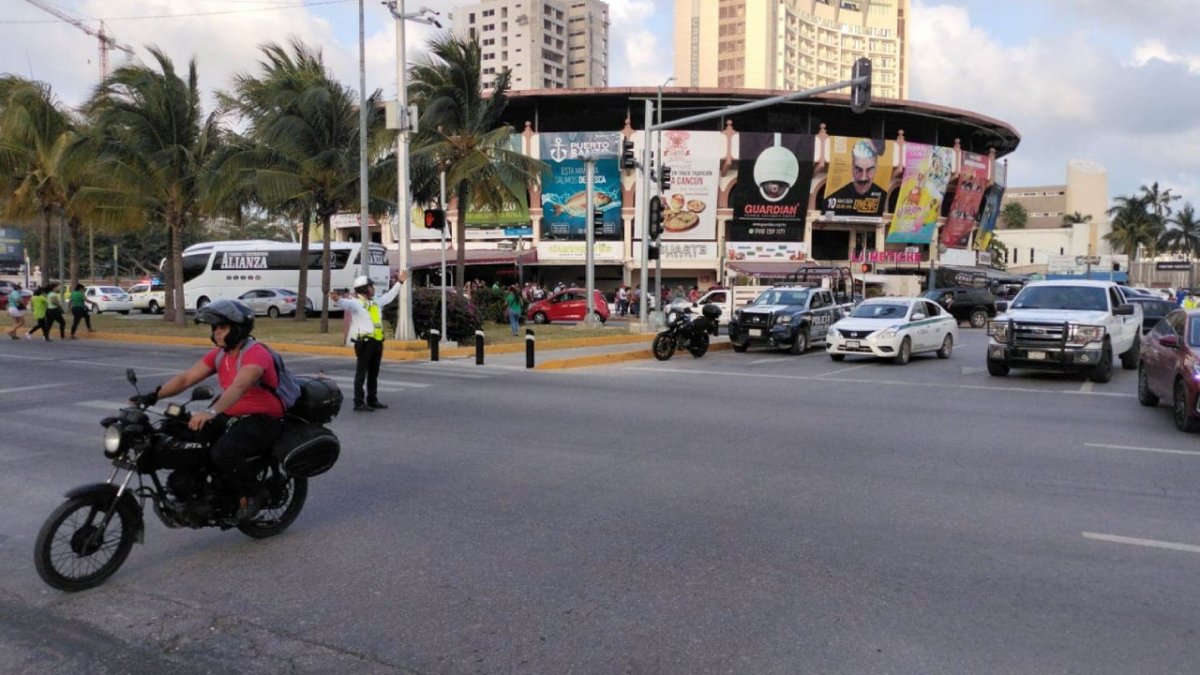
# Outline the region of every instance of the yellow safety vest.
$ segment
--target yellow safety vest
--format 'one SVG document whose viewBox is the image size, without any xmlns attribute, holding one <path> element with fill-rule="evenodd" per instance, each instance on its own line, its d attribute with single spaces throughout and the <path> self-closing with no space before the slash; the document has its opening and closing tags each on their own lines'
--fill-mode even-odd
<svg viewBox="0 0 1200 675">
<path fill-rule="evenodd" d="M 382 322 L 381 311 L 379 305 L 372 300 L 368 299 L 363 301 L 372 321 L 374 328 L 372 336 L 375 340 L 384 341 L 384 334 Z"/>
</svg>

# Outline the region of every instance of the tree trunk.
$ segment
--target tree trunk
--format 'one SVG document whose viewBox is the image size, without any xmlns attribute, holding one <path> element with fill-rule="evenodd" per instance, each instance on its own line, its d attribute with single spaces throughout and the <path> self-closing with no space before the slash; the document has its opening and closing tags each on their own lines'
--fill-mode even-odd
<svg viewBox="0 0 1200 675">
<path fill-rule="evenodd" d="M 466 181 L 461 181 L 458 186 L 457 193 L 455 236 L 456 258 L 455 274 L 456 274 L 455 282 L 458 287 L 465 287 L 467 280 L 465 276 L 465 234 L 467 205 L 469 194 L 469 188 Z M 444 286 L 447 280 L 442 279 Z"/>
<path fill-rule="evenodd" d="M 306 208 L 303 213 L 298 285 L 298 308 L 307 308 L 308 268 L 308 261 L 310 245 L 310 233 L 309 222 L 312 212 Z M 303 321 L 307 320 L 306 311 L 297 310 L 295 317 L 295 321 Z"/>
<path fill-rule="evenodd" d="M 181 216 L 172 213 L 170 227 L 171 236 L 170 241 L 170 257 L 172 262 L 173 294 L 175 301 L 175 313 L 173 319 L 174 323 L 181 328 L 186 326 L 186 306 L 184 296 L 182 264 L 182 231 L 183 225 Z"/>
<path fill-rule="evenodd" d="M 323 243 L 322 252 L 322 275 L 321 280 L 322 296 L 322 304 L 320 326 L 320 333 L 329 333 L 329 301 L 331 277 L 330 278 L 331 259 L 330 241 L 331 235 L 331 212 L 319 212 L 321 222 Z"/>
<path fill-rule="evenodd" d="M 51 211 L 51 208 L 44 208 L 43 213 L 39 256 L 40 274 L 39 284 L 44 287 L 49 284 L 50 276 L 50 268 L 49 264 L 50 256 Z"/>
</svg>

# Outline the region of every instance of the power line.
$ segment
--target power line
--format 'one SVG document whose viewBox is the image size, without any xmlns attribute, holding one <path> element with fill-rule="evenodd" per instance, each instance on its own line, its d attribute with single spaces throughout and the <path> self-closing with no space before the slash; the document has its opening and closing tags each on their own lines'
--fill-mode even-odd
<svg viewBox="0 0 1200 675">
<path fill-rule="evenodd" d="M 231 10 L 177 14 L 150 15 L 115 17 L 106 17 L 100 19 L 106 22 L 133 21 L 227 15 L 286 10 L 338 4 L 345 4 L 356 0 L 322 0 L 324 1 L 295 3 L 286 5 L 282 4 L 272 6 Z M 55 20 L 0 20 L 0 25 L 62 23 Z"/>
</svg>

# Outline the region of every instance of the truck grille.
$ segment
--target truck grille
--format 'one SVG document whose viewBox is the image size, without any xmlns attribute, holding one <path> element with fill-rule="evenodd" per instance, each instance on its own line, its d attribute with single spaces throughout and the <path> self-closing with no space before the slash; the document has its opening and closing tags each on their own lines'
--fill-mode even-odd
<svg viewBox="0 0 1200 675">
<path fill-rule="evenodd" d="M 748 327 L 763 328 L 770 327 L 771 323 L 771 313 L 760 313 L 742 312 L 742 323 Z"/>
<path fill-rule="evenodd" d="M 1064 336 L 1068 324 L 1058 323 L 1013 323 L 1013 343 L 1015 346 L 1051 348 L 1063 346 L 1065 340 Z"/>
</svg>

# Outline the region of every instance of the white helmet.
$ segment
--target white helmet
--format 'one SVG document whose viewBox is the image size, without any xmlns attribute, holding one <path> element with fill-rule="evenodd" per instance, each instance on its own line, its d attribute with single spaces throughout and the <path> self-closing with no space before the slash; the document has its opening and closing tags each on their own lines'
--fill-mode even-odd
<svg viewBox="0 0 1200 675">
<path fill-rule="evenodd" d="M 364 275 L 360 275 L 355 278 L 353 284 L 355 289 L 364 288 L 372 284 L 373 283 L 368 276 Z"/>
<path fill-rule="evenodd" d="M 795 183 L 799 176 L 799 162 L 793 153 L 786 148 L 777 145 L 768 148 L 761 153 L 755 162 L 753 171 L 755 183 L 760 186 L 765 183 L 776 182 L 784 183 L 790 187 Z M 780 201 L 786 194 L 786 190 L 777 197 L 765 197 L 770 201 Z"/>
</svg>

